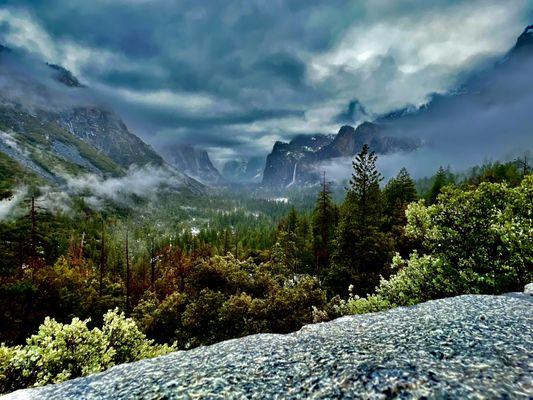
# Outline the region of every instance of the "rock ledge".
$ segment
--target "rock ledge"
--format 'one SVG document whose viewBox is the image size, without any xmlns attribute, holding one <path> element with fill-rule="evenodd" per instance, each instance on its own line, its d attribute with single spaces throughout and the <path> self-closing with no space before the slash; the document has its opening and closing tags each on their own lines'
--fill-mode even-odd
<svg viewBox="0 0 533 400">
<path fill-rule="evenodd" d="M 7 395 L 6 399 L 121 399 L 224 398 L 413 398 L 528 398 L 533 392 L 533 333 L 532 295 L 514 294 L 510 296 L 463 296 L 433 301 L 407 308 L 400 308 L 378 313 L 345 317 L 326 323 L 306 326 L 300 331 L 287 335 L 259 334 L 148 360 L 117 366 L 105 372 L 55 385 L 20 391 Z"/>
</svg>

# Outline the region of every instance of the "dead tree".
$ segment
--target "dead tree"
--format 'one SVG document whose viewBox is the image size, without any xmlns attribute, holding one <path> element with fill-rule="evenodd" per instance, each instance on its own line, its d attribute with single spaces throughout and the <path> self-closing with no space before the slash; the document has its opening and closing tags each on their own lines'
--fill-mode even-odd
<svg viewBox="0 0 533 400">
<path fill-rule="evenodd" d="M 31 226 L 31 236 L 30 240 L 31 240 L 30 244 L 31 258 L 32 260 L 36 260 L 37 258 L 36 243 L 37 239 L 36 234 L 36 215 L 35 202 L 35 198 L 33 195 L 31 198 L 31 208 L 30 212 Z"/>
<path fill-rule="evenodd" d="M 106 257 L 105 250 L 106 252 L 105 241 L 104 219 L 102 217 L 101 224 L 101 242 L 100 251 L 99 280 L 99 296 L 102 296 L 103 288 L 103 281 L 104 273 L 106 265 Z"/>
<path fill-rule="evenodd" d="M 130 309 L 130 272 L 129 253 L 128 232 L 126 232 L 125 244 L 125 248 L 126 270 L 126 300 L 125 305 L 126 315 L 129 315 Z"/>
<path fill-rule="evenodd" d="M 150 287 L 152 292 L 155 293 L 155 269 L 157 260 L 156 259 L 156 251 L 155 246 L 153 238 L 151 241 L 150 254 L 150 272 L 151 276 L 150 277 Z"/>
</svg>

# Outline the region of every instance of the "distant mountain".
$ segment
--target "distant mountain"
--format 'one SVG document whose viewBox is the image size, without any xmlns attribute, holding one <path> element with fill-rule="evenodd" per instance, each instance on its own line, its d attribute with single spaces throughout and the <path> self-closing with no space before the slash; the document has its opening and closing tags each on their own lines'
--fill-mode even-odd
<svg viewBox="0 0 533 400">
<path fill-rule="evenodd" d="M 97 103 L 93 98 L 90 88 L 85 86 L 70 72 L 61 66 L 43 63 L 31 57 L 0 45 L 0 179 L 8 178 L 9 170 L 17 171 L 17 176 L 26 178 L 36 183 L 61 184 L 67 175 L 75 176 L 84 173 L 91 173 L 106 177 L 124 175 L 131 166 L 163 167 L 179 181 L 197 191 L 201 185 L 168 165 L 151 147 L 129 131 L 122 119 L 112 110 Z M 18 183 L 12 179 L 13 184 Z"/>
<path fill-rule="evenodd" d="M 69 71 L 56 64 L 34 65 L 36 61 L 4 50 L 1 54 L 0 61 L 0 75 L 3 79 L 2 84 L 8 88 L 0 93 L 1 101 L 5 105 L 19 106 L 45 122 L 57 124 L 106 155 L 118 164 L 126 168 L 133 164 L 141 166 L 148 164 L 162 165 L 164 161 L 151 147 L 129 131 L 122 119 L 111 109 L 101 106 L 91 99 L 90 89 L 81 84 L 77 78 Z M 54 86 L 53 81 L 59 82 L 60 86 Z M 7 59 L 2 56 L 6 53 Z"/>
<path fill-rule="evenodd" d="M 230 182 L 241 183 L 256 183 L 261 182 L 265 163 L 265 159 L 262 157 L 251 157 L 253 158 L 232 160 L 225 162 L 222 169 L 222 174 L 225 179 Z"/>
<path fill-rule="evenodd" d="M 319 161 L 327 160 L 338 157 L 353 156 L 358 153 L 364 144 L 368 144 L 372 150 L 379 154 L 387 154 L 399 152 L 407 152 L 415 150 L 419 147 L 420 143 L 418 140 L 410 138 L 401 138 L 383 135 L 383 128 L 377 124 L 368 122 L 364 122 L 355 129 L 350 126 L 342 126 L 332 142 L 323 147 L 318 151 L 317 156 Z"/>
<path fill-rule="evenodd" d="M 203 183 L 209 184 L 220 183 L 223 179 L 219 171 L 215 168 L 210 159 L 207 151 L 200 149 L 188 144 L 174 144 L 176 145 L 166 146 L 160 150 L 161 153 L 167 162 L 179 170 L 196 179 Z"/>
<path fill-rule="evenodd" d="M 293 185 L 317 182 L 321 163 L 343 157 L 352 157 L 365 142 L 379 154 L 389 154 L 400 153 L 396 159 L 409 169 L 413 174 L 427 173 L 428 169 L 452 163 L 456 168 L 467 168 L 488 159 L 501 159 L 533 150 L 533 120 L 531 116 L 533 104 L 533 24 L 521 33 L 512 49 L 498 62 L 470 76 L 448 94 L 434 94 L 426 104 L 420 107 L 409 106 L 374 118 L 374 123 L 366 122 L 354 128 L 348 125 L 343 126 L 335 137 L 322 143 L 317 151 L 298 144 L 307 139 L 300 139 L 287 143 L 277 142 L 267 158 L 263 179 L 264 186 L 289 187 Z M 347 120 L 365 115 L 364 107 L 354 100 L 347 109 L 337 117 L 336 121 Z"/>
<path fill-rule="evenodd" d="M 299 136 L 288 143 L 276 142 L 271 153 L 267 157 L 262 183 L 266 186 L 277 187 L 316 183 L 319 179 L 320 172 L 319 167 L 322 162 L 341 157 L 354 156 L 366 142 L 377 154 L 388 154 L 398 152 L 406 152 L 415 150 L 420 144 L 418 140 L 410 138 L 397 138 L 384 135 L 381 126 L 369 122 L 365 122 L 356 128 L 346 125 L 341 127 L 337 135 L 325 135 Z"/>
<path fill-rule="evenodd" d="M 417 109 L 407 108 L 378 119 L 377 123 L 382 126 L 387 135 L 401 137 L 409 136 L 423 138 L 425 146 L 409 160 L 404 159 L 405 165 L 414 173 L 452 163 L 458 169 L 467 168 L 482 163 L 487 159 L 504 159 L 518 156 L 533 150 L 533 120 L 530 115 L 533 108 L 533 25 L 529 25 L 518 37 L 516 43 L 505 56 L 495 63 L 469 77 L 448 94 L 435 94 L 427 104 Z"/>
<path fill-rule="evenodd" d="M 18 108 L 0 105 L 0 152 L 10 169 L 22 170 L 26 176 L 37 182 L 62 183 L 64 175 L 77 175 L 81 173 L 94 173 L 104 176 L 121 176 L 124 171 L 121 166 L 115 163 L 114 161 L 57 124 L 46 122 L 37 116 Z M 1 177 L 6 177 L 9 171 L 3 171 Z"/>
<path fill-rule="evenodd" d="M 88 106 L 86 107 L 77 107 L 54 113 L 43 114 L 47 120 L 53 121 L 102 152 L 120 165 L 127 168 L 131 165 L 143 165 L 150 164 L 161 166 L 164 162 L 161 156 L 147 144 L 138 137 L 130 132 L 120 117 L 112 111 L 101 107 Z"/>
</svg>

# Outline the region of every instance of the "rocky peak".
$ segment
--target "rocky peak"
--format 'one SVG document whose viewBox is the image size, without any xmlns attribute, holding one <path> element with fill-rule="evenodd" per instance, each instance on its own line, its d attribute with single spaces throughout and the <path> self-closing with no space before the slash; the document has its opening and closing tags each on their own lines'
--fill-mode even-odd
<svg viewBox="0 0 533 400">
<path fill-rule="evenodd" d="M 411 138 L 401 138 L 386 136 L 381 125 L 369 122 L 364 122 L 356 128 L 349 125 L 343 125 L 335 136 L 325 135 L 315 135 L 311 136 L 303 135 L 296 137 L 288 143 L 276 142 L 271 153 L 268 155 L 263 176 L 263 184 L 270 186 L 291 186 L 296 184 L 318 183 L 319 175 L 318 170 L 321 162 L 340 157 L 353 157 L 362 147 L 366 142 L 377 154 L 411 151 L 416 149 L 419 145 L 419 141 Z"/>
<path fill-rule="evenodd" d="M 180 171 L 204 183 L 212 184 L 222 182 L 222 176 L 213 164 L 206 150 L 196 148 L 189 144 L 174 144 L 176 145 L 166 146 L 160 150 L 161 154 L 163 155 L 164 159 Z"/>
<path fill-rule="evenodd" d="M 530 47 L 533 46 L 533 25 L 528 25 L 525 29 L 523 33 L 518 37 L 515 47 L 515 49 L 522 49 L 526 47 Z"/>
<path fill-rule="evenodd" d="M 53 76 L 55 80 L 69 87 L 84 87 L 74 75 L 69 71 L 63 67 L 59 65 L 47 63 L 46 65 L 51 68 L 54 72 Z"/>
</svg>

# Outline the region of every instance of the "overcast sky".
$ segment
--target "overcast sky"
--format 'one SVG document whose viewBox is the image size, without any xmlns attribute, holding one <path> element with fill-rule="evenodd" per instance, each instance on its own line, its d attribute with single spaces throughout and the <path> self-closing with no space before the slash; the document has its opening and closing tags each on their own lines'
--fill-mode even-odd
<svg viewBox="0 0 533 400">
<path fill-rule="evenodd" d="M 56 0 L 0 0 L 0 43 L 28 51 L 47 61 L 63 65 L 110 102 L 123 116 L 134 132 L 155 145 L 172 142 L 193 143 L 209 150 L 218 159 L 267 154 L 275 140 L 286 140 L 299 133 L 335 133 L 342 122 L 358 122 L 360 107 L 348 107 L 356 99 L 370 117 L 410 105 L 423 105 L 431 93 L 447 93 L 467 76 L 505 54 L 528 23 L 533 22 L 533 0 L 482 1 L 416 0 L 299 1 L 125 0 L 60 1 Z"/>
</svg>

